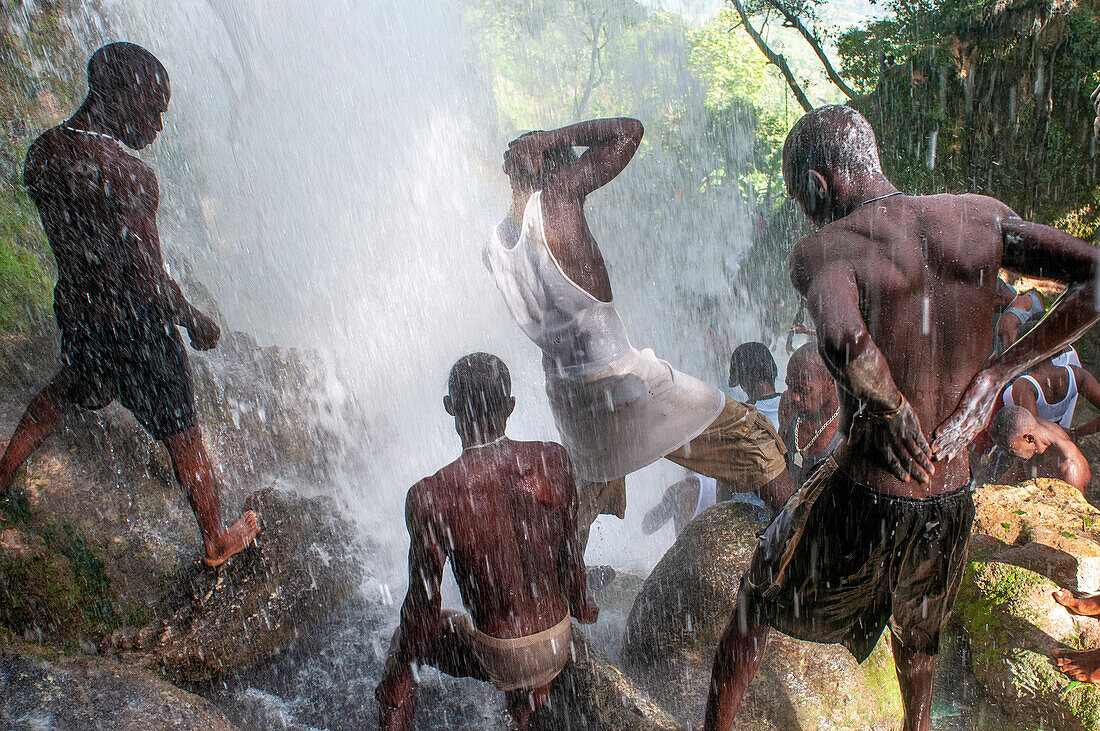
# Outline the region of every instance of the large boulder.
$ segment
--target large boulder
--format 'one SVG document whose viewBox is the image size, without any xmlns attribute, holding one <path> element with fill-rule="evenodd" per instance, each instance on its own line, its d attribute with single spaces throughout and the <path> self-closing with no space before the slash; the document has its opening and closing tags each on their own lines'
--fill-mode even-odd
<svg viewBox="0 0 1100 731">
<path fill-rule="evenodd" d="M 532 719 L 533 728 L 545 731 L 601 731 L 613 729 L 629 729 L 633 731 L 676 731 L 684 727 L 647 697 L 643 691 L 585 639 L 583 632 L 574 627 L 573 636 L 573 658 L 554 682 L 549 701 Z"/>
<path fill-rule="evenodd" d="M 1013 729 L 1049 728 L 1070 729 L 1100 729 L 1100 691 L 1096 686 L 1075 683 L 1054 669 L 1049 656 L 1056 648 L 1100 648 L 1100 628 L 1095 620 L 1074 617 L 1053 601 L 1050 593 L 1061 586 L 1095 592 L 1100 584 L 1100 513 L 1083 499 L 1078 491 L 1061 481 L 1041 479 L 1015 486 L 986 485 L 975 492 L 977 512 L 969 566 L 954 613 L 968 635 L 973 673 L 984 686 L 988 696 L 987 707 L 981 710 L 984 725 Z"/>
<path fill-rule="evenodd" d="M 212 703 L 176 687 L 148 672 L 128 667 L 100 658 L 58 658 L 8 637 L 0 637 L 0 727 L 14 731 L 29 731 L 46 728 L 76 731 L 111 729 L 122 731 L 142 731 L 157 728 L 200 729 L 212 731 L 231 731 L 235 728 Z"/>
<path fill-rule="evenodd" d="M 624 650 L 630 674 L 663 706 L 680 719 L 702 720 L 715 646 L 733 610 L 740 578 L 755 547 L 757 535 L 766 525 L 761 511 L 743 503 L 719 503 L 692 521 L 651 573 L 636 600 L 628 620 Z M 886 728 L 900 717 L 900 698 L 887 642 L 882 641 L 869 659 L 861 665 L 842 647 L 803 642 L 772 632 L 763 666 L 747 693 L 737 720 L 738 729 L 775 728 Z"/>
<path fill-rule="evenodd" d="M 186 593 L 173 612 L 139 630 L 118 629 L 101 645 L 129 664 L 158 669 L 171 677 L 190 682 L 206 680 L 227 670 L 245 667 L 268 658 L 287 647 L 359 590 L 362 573 L 348 524 L 337 514 L 334 503 L 326 498 L 305 498 L 268 488 L 250 496 L 244 505 L 259 515 L 263 527 L 254 544 L 216 573 L 198 565 L 185 572 Z"/>
</svg>

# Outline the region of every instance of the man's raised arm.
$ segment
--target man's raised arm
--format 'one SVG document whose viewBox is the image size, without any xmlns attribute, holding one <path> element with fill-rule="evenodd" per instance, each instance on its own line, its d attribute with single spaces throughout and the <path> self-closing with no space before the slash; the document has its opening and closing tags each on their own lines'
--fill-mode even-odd
<svg viewBox="0 0 1100 731">
<path fill-rule="evenodd" d="M 819 240 L 807 238 L 796 248 L 790 263 L 792 284 L 803 297 L 815 323 L 820 353 L 840 388 L 858 401 L 860 408 L 852 424 L 849 443 L 854 445 L 863 440 L 865 449 L 877 453 L 886 468 L 899 480 L 908 481 L 911 476 L 926 483 L 934 470 L 930 460 L 930 449 L 922 433 L 918 418 L 896 385 L 884 356 L 872 340 L 859 308 L 858 289 L 854 273 L 847 265 L 831 262 Z"/>
<path fill-rule="evenodd" d="M 964 393 L 954 413 L 936 430 L 933 451 L 937 460 L 949 459 L 968 444 L 987 423 L 997 397 L 1008 383 L 1020 373 L 1039 362 L 1056 354 L 1087 331 L 1100 317 L 1097 307 L 1097 271 L 1100 264 L 1100 251 L 1080 239 L 1048 226 L 1023 221 L 1005 206 L 1006 217 L 1000 222 L 1003 238 L 1002 267 L 1024 275 L 1056 280 L 1068 285 L 1068 289 L 1035 327 L 1001 354 L 992 359 L 974 378 Z"/>
<path fill-rule="evenodd" d="M 543 182 L 546 190 L 582 197 L 610 182 L 626 167 L 638 149 L 645 130 L 641 122 L 630 117 L 589 120 L 550 131 L 538 131 L 522 136 L 512 143 L 509 152 L 526 158 L 533 171 L 537 171 L 542 162 L 543 153 L 551 150 L 578 147 L 587 148 L 577 161 L 554 169 Z"/>
<path fill-rule="evenodd" d="M 400 614 L 400 624 L 393 637 L 382 678 L 375 694 L 382 712 L 401 707 L 415 686 L 416 679 L 411 666 L 421 658 L 441 619 L 441 597 L 440 588 L 446 555 L 432 527 L 428 506 L 424 504 L 421 491 L 415 487 L 409 491 L 406 503 L 406 521 L 410 538 L 409 565 L 409 586 Z"/>
</svg>

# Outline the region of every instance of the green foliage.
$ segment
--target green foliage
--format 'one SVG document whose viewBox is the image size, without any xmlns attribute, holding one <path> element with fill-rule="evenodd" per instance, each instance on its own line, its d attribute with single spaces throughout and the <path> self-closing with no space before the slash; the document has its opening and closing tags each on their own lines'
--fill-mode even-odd
<svg viewBox="0 0 1100 731">
<path fill-rule="evenodd" d="M 1100 22 L 1074 4 L 1032 0 L 1015 3 L 924 1 L 909 5 L 898 0 L 890 5 L 895 17 L 870 23 L 844 34 L 838 42 L 844 76 L 867 96 L 854 102 L 878 130 L 884 168 L 897 185 L 910 193 L 977 192 L 1000 198 L 1028 219 L 1061 225 L 1080 236 L 1094 236 L 1100 221 L 1100 206 L 1091 157 L 1092 104 L 1088 101 L 1100 68 Z"/>
</svg>

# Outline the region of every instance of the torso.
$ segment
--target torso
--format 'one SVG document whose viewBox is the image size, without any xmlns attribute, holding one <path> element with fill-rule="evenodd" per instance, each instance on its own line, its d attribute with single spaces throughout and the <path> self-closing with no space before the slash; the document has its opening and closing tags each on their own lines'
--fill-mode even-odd
<svg viewBox="0 0 1100 731">
<path fill-rule="evenodd" d="M 495 637 L 508 638 L 534 634 L 557 624 L 568 614 L 568 603 L 559 584 L 559 550 L 564 537 L 565 512 L 570 490 L 575 489 L 553 465 L 564 464 L 564 450 L 554 443 L 505 441 L 490 446 L 465 450 L 460 458 L 411 489 L 420 491 L 424 503 L 432 506 L 430 515 L 420 517 L 432 526 L 450 560 L 465 605 L 478 629 Z"/>
<path fill-rule="evenodd" d="M 547 246 L 567 277 L 595 298 L 604 302 L 613 302 L 613 297 L 610 281 L 602 255 L 588 225 L 584 212 L 584 199 L 571 196 L 554 195 L 553 190 L 544 190 L 542 197 L 542 203 Z M 509 243 L 514 244 L 516 232 Z"/>
<path fill-rule="evenodd" d="M 58 280 L 55 292 L 55 310 L 60 321 L 108 322 L 154 299 L 148 290 L 156 284 L 141 275 L 147 265 L 148 252 L 141 245 L 142 232 L 132 230 L 132 215 L 124 219 L 124 213 L 138 211 L 154 226 L 159 193 L 155 174 L 139 160 L 123 151 L 120 144 L 108 138 L 76 133 L 59 126 L 41 135 L 28 151 L 24 177 L 30 196 L 35 203 L 57 262 Z"/>
<path fill-rule="evenodd" d="M 996 200 L 979 196 L 942 195 L 922 197 L 899 196 L 854 210 L 852 214 L 823 228 L 800 243 L 799 247 L 826 247 L 829 259 L 849 262 L 858 288 L 860 310 L 871 338 L 884 355 L 898 389 L 907 397 L 930 443 L 934 429 L 952 414 L 965 388 L 985 362 L 993 332 L 992 313 L 1002 249 L 1000 222 L 1012 212 Z M 929 484 L 899 482 L 877 459 L 849 443 L 837 453 L 838 465 L 856 479 L 886 493 L 918 497 L 952 491 L 964 487 L 970 477 L 966 453 L 945 464 L 939 463 Z M 842 391 L 841 428 L 847 433 L 858 404 Z"/>
</svg>

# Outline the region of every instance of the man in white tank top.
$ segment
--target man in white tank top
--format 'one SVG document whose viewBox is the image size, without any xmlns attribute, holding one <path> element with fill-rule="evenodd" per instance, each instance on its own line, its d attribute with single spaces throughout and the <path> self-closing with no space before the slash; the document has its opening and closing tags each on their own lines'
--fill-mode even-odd
<svg viewBox="0 0 1100 731">
<path fill-rule="evenodd" d="M 1074 350 L 1070 349 L 1032 369 L 1026 374 L 1015 380 L 1002 396 L 1002 403 L 1006 406 L 1016 405 L 1024 407 L 1036 417 L 1054 422 L 1066 431 L 1073 440 L 1077 441 L 1100 430 L 1100 416 L 1074 429 L 1072 425 L 1079 396 L 1084 396 L 1095 408 L 1100 409 L 1100 384 L 1092 374 L 1080 366 Z"/>
<path fill-rule="evenodd" d="M 649 349 L 637 350 L 630 342 L 614 306 L 609 276 L 598 246 L 588 226 L 583 209 L 586 196 L 614 179 L 632 159 L 644 132 L 637 119 L 595 119 L 551 131 L 531 132 L 513 141 L 503 159 L 513 192 L 512 206 L 489 244 L 484 258 L 509 309 L 524 333 L 543 350 L 547 392 L 555 420 L 581 484 L 578 524 L 583 534 L 599 513 L 625 515 L 625 475 L 663 457 L 730 485 L 732 490 L 758 492 L 772 507 L 779 507 L 794 490 L 784 462 L 785 449 L 772 424 L 751 406 L 729 399 L 716 388 L 675 370 Z M 588 148 L 578 159 L 573 148 Z"/>
</svg>

